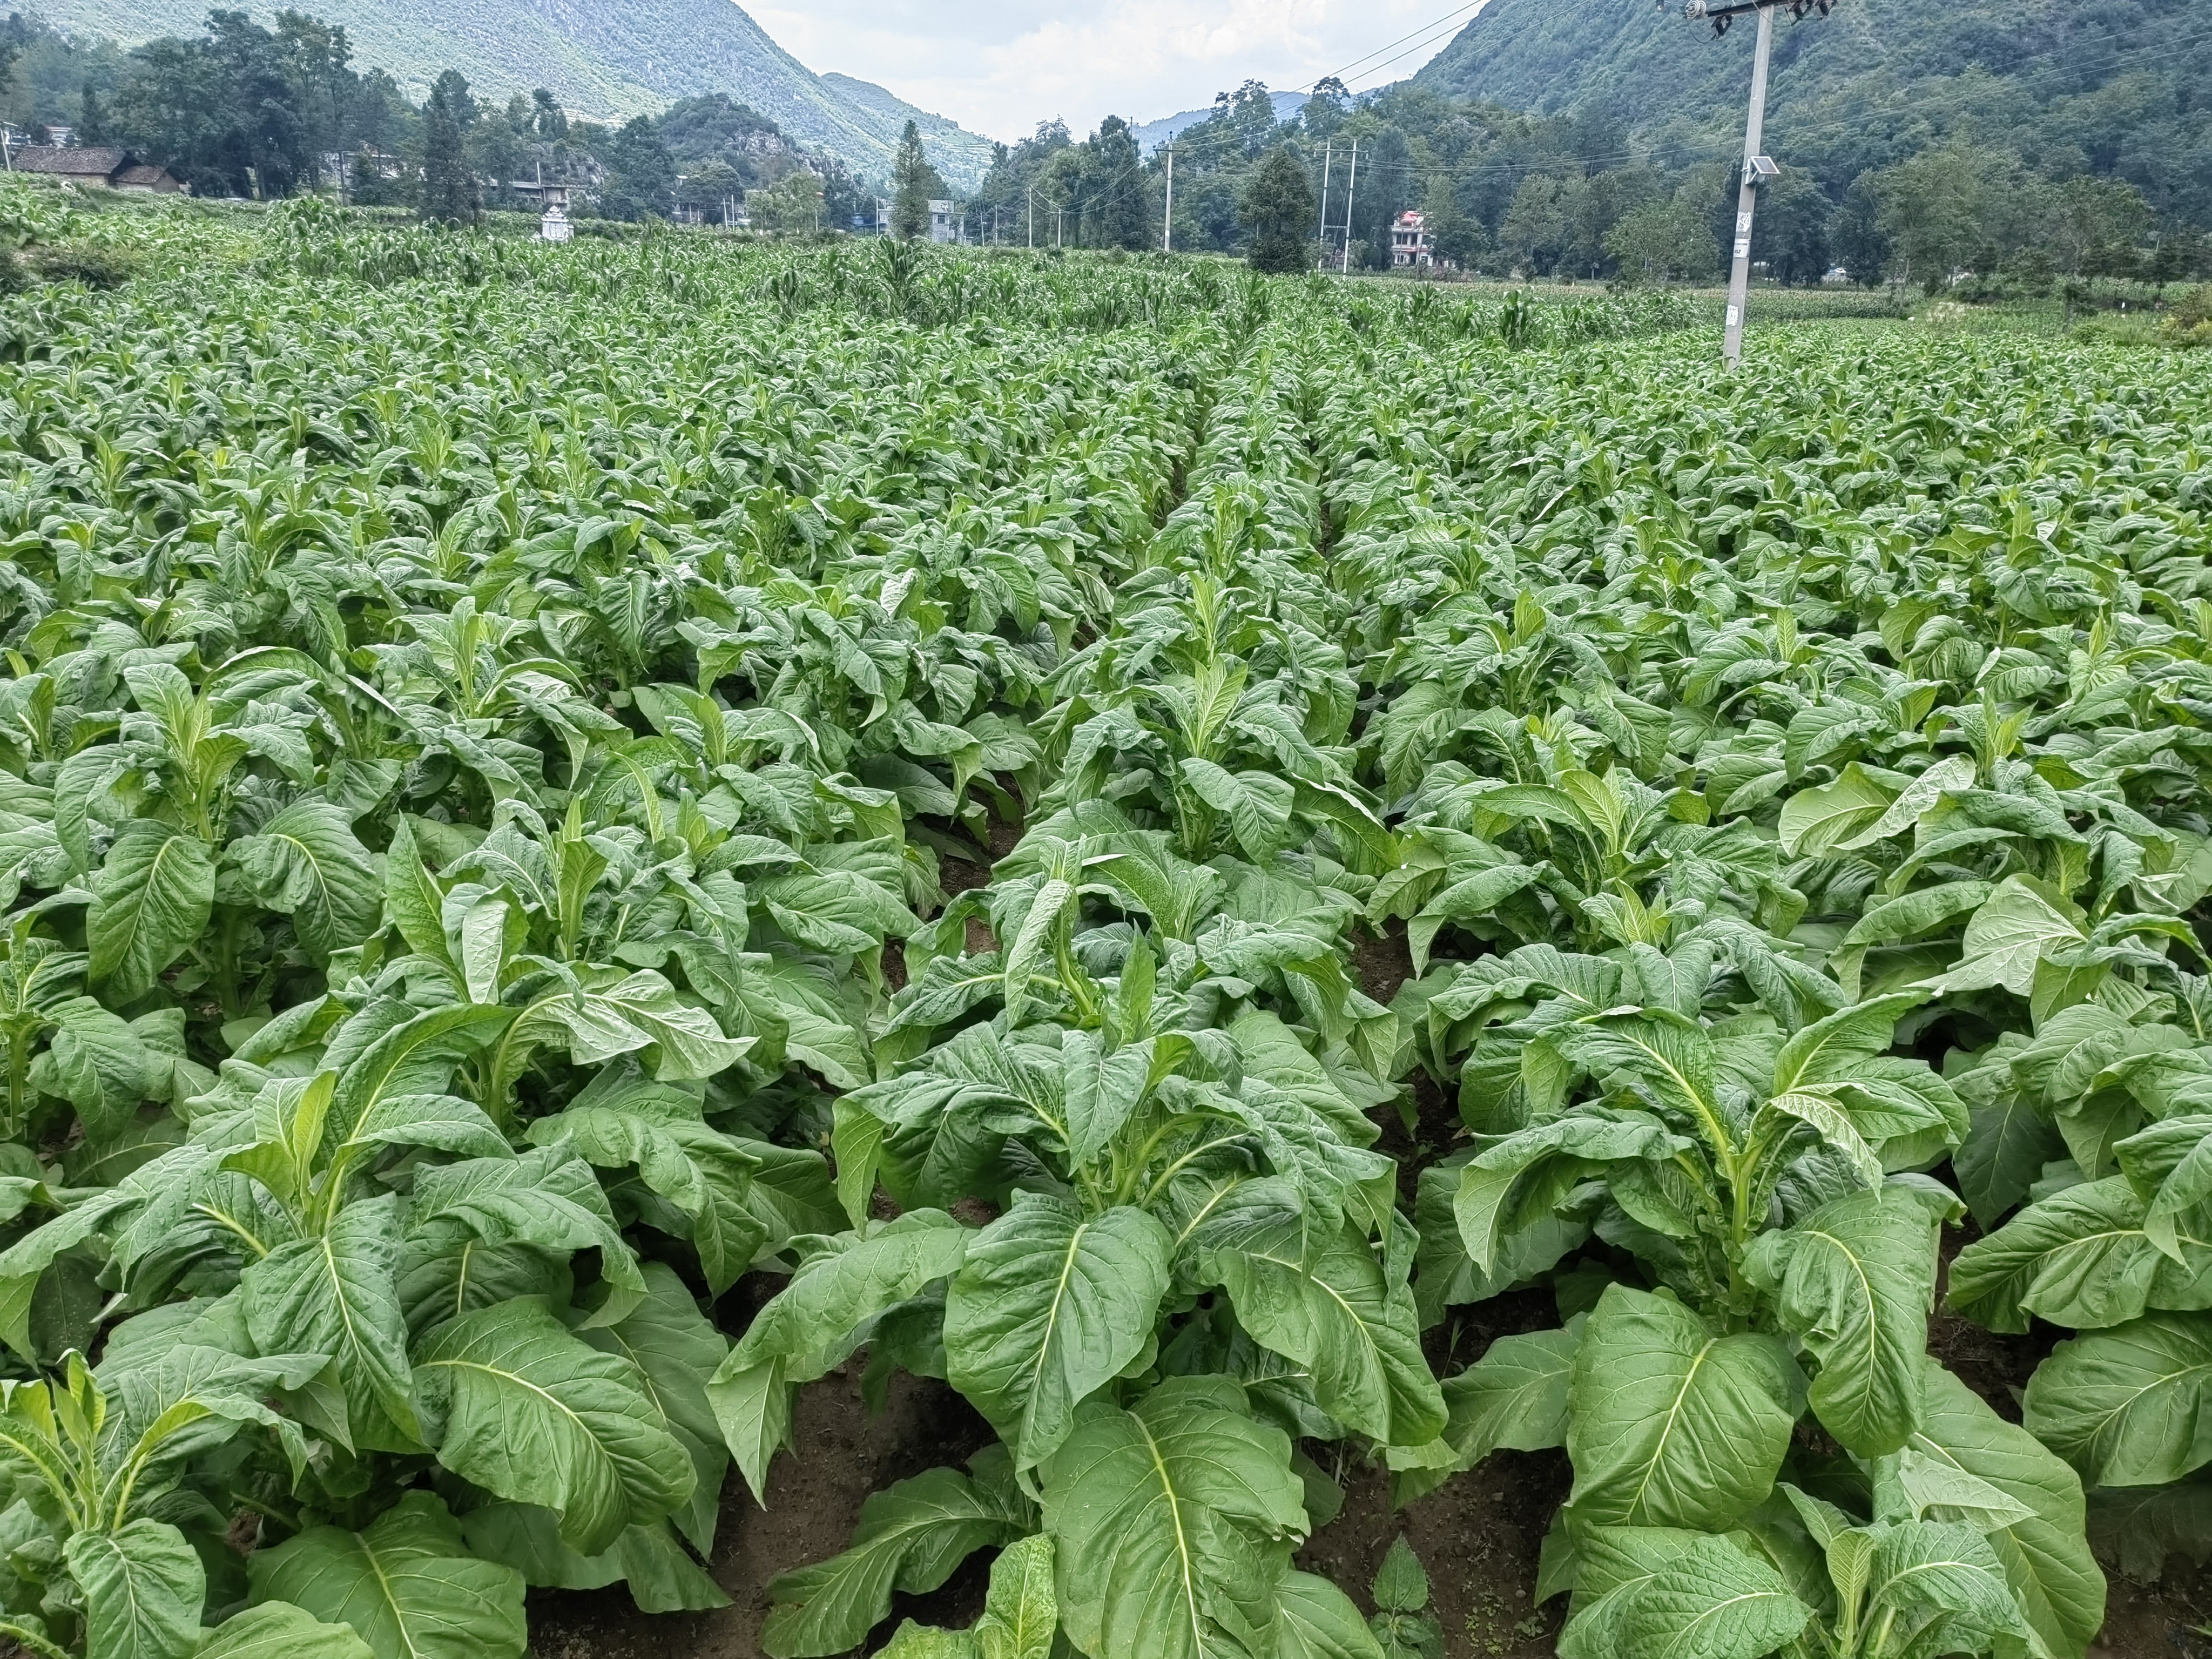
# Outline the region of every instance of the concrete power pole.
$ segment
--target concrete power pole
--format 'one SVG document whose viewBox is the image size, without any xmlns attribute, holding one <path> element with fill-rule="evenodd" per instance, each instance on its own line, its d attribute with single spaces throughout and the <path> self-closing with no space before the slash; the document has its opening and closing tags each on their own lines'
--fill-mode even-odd
<svg viewBox="0 0 2212 1659">
<path fill-rule="evenodd" d="M 1325 142 L 1324 181 L 1319 222 L 1319 232 L 1322 258 L 1325 259 L 1328 224 L 1327 220 L 1328 204 L 1330 183 L 1330 172 L 1333 157 L 1333 138 Z"/>
<path fill-rule="evenodd" d="M 1033 251 L 1035 247 L 1034 202 L 1034 184 L 1026 188 L 1027 209 L 1027 237 L 1029 248 Z"/>
<path fill-rule="evenodd" d="M 1166 191 L 1166 204 L 1164 214 L 1163 252 L 1171 252 L 1171 222 L 1173 193 L 1174 147 L 1171 141 L 1167 147 Z"/>
<path fill-rule="evenodd" d="M 1825 18 L 1833 0 L 1687 0 L 1684 15 L 1693 20 L 1710 20 L 1717 36 L 1725 34 L 1735 15 L 1756 11 L 1757 32 L 1739 196 L 1732 239 L 1730 276 L 1724 319 L 1724 368 L 1731 372 L 1741 365 L 1751 263 L 1750 252 L 1758 189 L 1779 173 L 1779 167 L 1761 151 L 1775 9 L 1785 4 L 1797 20 L 1814 11 Z"/>
<path fill-rule="evenodd" d="M 1352 157 L 1348 176 L 1344 244 L 1340 263 L 1340 276 L 1348 274 L 1349 249 L 1352 219 L 1352 205 L 1356 197 L 1357 161 L 1358 143 L 1356 138 L 1353 143 Z"/>
</svg>

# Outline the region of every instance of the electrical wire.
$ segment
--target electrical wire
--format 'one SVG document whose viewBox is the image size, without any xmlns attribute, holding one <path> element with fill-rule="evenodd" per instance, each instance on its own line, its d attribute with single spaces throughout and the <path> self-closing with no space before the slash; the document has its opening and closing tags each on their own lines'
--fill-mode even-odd
<svg viewBox="0 0 2212 1659">
<path fill-rule="evenodd" d="M 1547 153 L 1534 158 L 1443 166 L 1413 161 L 1362 161 L 1362 170 L 1458 182 L 1488 176 L 1536 173 L 1577 167 L 1589 170 L 1648 162 L 1656 147 L 1648 144 L 1610 152 Z M 2142 46 L 2111 41 L 2112 51 L 2070 53 L 2064 60 L 2008 77 L 2008 91 L 2053 83 L 2060 77 L 2077 82 L 2086 71 L 2109 82 L 2117 71 L 2140 62 L 2170 58 L 2197 46 L 2212 45 L 2212 27 Z M 1853 118 L 1789 127 L 1788 137 L 1794 146 L 1815 142 L 1822 136 L 1857 134 L 1884 117 L 1920 113 L 1944 106 L 1948 100 L 1936 95 L 1908 94 L 1869 108 Z M 1114 198 L 1129 179 L 1144 172 L 1146 163 L 1141 157 L 1072 203 L 1053 204 L 1056 212 L 1082 214 Z M 1431 33 L 1470 10 L 1479 13 L 1489 0 L 1474 0 L 1366 55 L 1369 60 L 1419 35 L 1439 38 Z M 1668 145 L 1673 151 L 1729 155 L 1741 146 L 1738 137 Z M 1370 68 L 1372 74 L 1420 49 L 1417 44 Z M 2088 95 L 2101 86 L 2079 86 L 2065 95 Z M 1204 154 L 1206 143 L 1191 143 L 1179 135 L 1175 141 Z M 1885 44 L 1881 50 L 1884 68 L 1893 64 Z M 1353 70 L 1366 58 L 1344 67 Z"/>
<path fill-rule="evenodd" d="M 1356 70 L 1360 72 L 1353 78 L 1364 78 L 1373 70 L 1361 68 L 1372 59 L 1420 35 L 1429 35 L 1441 25 L 1451 23 L 1455 31 L 1463 25 L 1458 21 L 1466 14 L 1479 14 L 1490 0 L 1467 0 L 1451 11 L 1351 62 L 1304 86 L 1288 89 L 1310 94 L 1326 81 L 1337 80 Z M 1386 61 L 1398 61 L 1396 56 Z M 1401 52 L 1397 57 L 1410 55 Z"/>
</svg>

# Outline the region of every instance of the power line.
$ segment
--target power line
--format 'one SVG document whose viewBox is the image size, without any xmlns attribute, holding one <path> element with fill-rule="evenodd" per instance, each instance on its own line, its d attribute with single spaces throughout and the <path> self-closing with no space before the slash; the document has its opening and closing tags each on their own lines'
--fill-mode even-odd
<svg viewBox="0 0 2212 1659">
<path fill-rule="evenodd" d="M 1572 165 L 1599 167 L 1648 160 L 1657 147 L 1648 144 L 1607 152 L 1548 152 L 1536 157 L 1476 163 L 1423 165 L 1416 161 L 1369 161 L 1367 170 L 1419 173 L 1432 178 L 1469 179 L 1488 175 L 1540 172 Z M 2011 78 L 2010 86 L 2032 85 L 2058 75 L 2118 69 L 2137 61 L 2169 58 L 2191 46 L 2212 43 L 2212 29 L 2200 33 L 2171 37 L 2157 46 L 2133 46 L 2108 54 L 2070 58 L 2066 64 Z M 1793 143 L 1800 144 L 1808 137 L 1863 132 L 1885 116 L 1925 112 L 1948 101 L 1939 95 L 1908 95 L 1868 107 L 1854 117 L 1793 127 Z M 1725 153 L 1736 149 L 1740 141 L 1733 137 L 1668 144 L 1668 149 Z M 2085 96 L 2099 88 L 2086 86 L 2078 90 Z M 1964 77 L 1949 76 L 1947 83 Z"/>
<path fill-rule="evenodd" d="M 1648 161 L 1656 149 L 1649 143 L 1613 151 L 1554 153 L 1500 161 L 1456 164 L 1427 164 L 1362 157 L 1362 172 L 1419 175 L 1428 179 L 1459 182 L 1492 176 L 1529 175 L 1574 167 L 1599 169 Z M 2201 32 L 2169 37 L 2156 46 L 2136 46 L 2115 40 L 2106 52 L 2089 51 L 2008 79 L 2008 90 L 2052 83 L 2060 76 L 2075 80 L 2085 72 L 2106 75 L 2140 61 L 2169 58 L 2192 47 L 2212 43 L 2212 27 Z M 1858 134 L 1886 117 L 1925 112 L 1948 102 L 1941 94 L 1906 94 L 1867 108 L 1851 118 L 1792 126 L 1792 148 L 1801 149 L 1826 136 Z M 1141 156 L 1073 201 L 1053 204 L 1056 216 L 1068 211 L 1079 215 L 1117 195 L 1124 184 L 1147 165 Z M 1667 145 L 1670 152 L 1725 155 L 1740 146 L 1740 138 L 1718 137 Z M 1205 157 L 1209 136 L 1199 131 L 1211 121 L 1184 130 L 1175 141 Z M 1474 0 L 1399 40 L 1429 33 L 1464 11 L 1477 9 L 1488 0 Z M 2069 91 L 2083 96 L 2100 88 L 2078 85 Z M 1237 140 L 1225 133 L 1217 140 L 1224 149 Z M 1942 77 L 1947 86 L 1964 76 Z"/>
<path fill-rule="evenodd" d="M 1363 81 L 1371 80 L 1402 60 L 1423 52 L 1442 41 L 1457 35 L 1464 24 L 1455 22 L 1447 27 L 1438 29 L 1391 57 L 1362 71 L 1353 78 Z"/>
<path fill-rule="evenodd" d="M 1447 23 L 1461 20 L 1464 15 L 1479 13 L 1489 0 L 1466 0 L 1443 16 L 1433 20 L 1303 87 L 1285 89 L 1310 93 L 1325 81 L 1337 79 L 1356 70 L 1361 71 L 1355 78 L 1364 78 L 1373 70 L 1361 69 L 1372 59 L 1420 35 L 1427 34 Z M 1396 62 L 1394 57 L 1387 62 Z"/>
</svg>

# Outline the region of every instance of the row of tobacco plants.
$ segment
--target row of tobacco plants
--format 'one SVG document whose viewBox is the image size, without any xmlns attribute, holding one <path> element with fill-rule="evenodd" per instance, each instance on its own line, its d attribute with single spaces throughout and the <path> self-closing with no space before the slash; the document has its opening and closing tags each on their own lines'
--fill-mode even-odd
<svg viewBox="0 0 2212 1659">
<path fill-rule="evenodd" d="M 2212 997 L 2193 918 L 2212 883 L 2203 778 L 2212 691 L 2212 426 L 2185 361 L 1805 329 L 1717 386 L 1700 336 L 1555 343 L 1643 325 L 1626 310 L 1566 322 L 1214 271 L 670 248 L 439 252 L 293 216 L 260 260 L 11 301 L 0 398 L 0 1028 L 8 1038 L 0 1264 L 0 1634 L 42 1656 L 507 1659 L 524 1651 L 526 1588 L 624 1585 L 647 1612 L 705 1609 L 723 1485 L 765 1496 L 802 1388 L 941 1377 L 996 1431 L 984 1452 L 878 1492 L 846 1553 L 776 1581 L 763 1645 L 779 1659 L 848 1651 L 980 1550 L 997 1552 L 975 1627 L 896 1632 L 906 1656 L 1377 1659 L 1420 1606 L 1402 1570 L 1372 1627 L 1345 1590 L 1292 1565 L 1351 1459 L 1383 1463 L 1410 1502 L 1501 1449 L 1565 1448 L 1575 1484 L 1545 1543 L 1540 1595 L 1568 1596 L 1564 1655 L 2081 1656 L 2104 1618 L 2088 1517 L 2125 1564 L 2212 1541 L 2197 1397 L 2212 1361 Z M 2066 1328 L 2019 1405 L 1984 1401 L 1926 1352 L 1947 1235 L 1949 1307 L 2002 1333 Z M 1460 1352 L 1461 1308 L 1547 1285 L 1559 1326 Z M 1452 1127 L 1418 1170 L 1375 1149 L 1427 1101 Z"/>
</svg>

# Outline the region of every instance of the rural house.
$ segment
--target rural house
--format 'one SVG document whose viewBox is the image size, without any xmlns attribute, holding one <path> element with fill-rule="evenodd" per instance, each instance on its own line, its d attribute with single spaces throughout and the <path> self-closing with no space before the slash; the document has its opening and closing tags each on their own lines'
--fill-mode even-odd
<svg viewBox="0 0 2212 1659">
<path fill-rule="evenodd" d="M 1391 260 L 1394 267 L 1429 267 L 1435 264 L 1433 249 L 1424 212 L 1417 210 L 1407 210 L 1398 215 L 1391 228 Z"/>
<path fill-rule="evenodd" d="M 954 216 L 954 203 L 949 199 L 932 199 L 928 201 L 929 222 L 927 238 L 932 243 L 950 244 L 963 240 L 961 224 Z M 891 233 L 895 205 L 890 199 L 878 198 L 875 226 L 878 234 L 888 235 Z"/>
<path fill-rule="evenodd" d="M 133 153 L 118 147 L 62 148 L 51 146 L 27 146 L 13 153 L 9 163 L 13 172 L 54 178 L 82 187 L 169 193 L 184 191 L 186 186 L 162 167 L 142 162 Z"/>
</svg>

